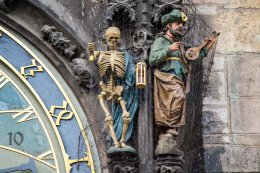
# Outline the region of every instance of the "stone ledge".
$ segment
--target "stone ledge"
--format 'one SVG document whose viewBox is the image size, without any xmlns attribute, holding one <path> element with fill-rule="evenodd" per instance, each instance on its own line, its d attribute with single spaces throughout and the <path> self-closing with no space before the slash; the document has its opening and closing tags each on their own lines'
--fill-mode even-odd
<svg viewBox="0 0 260 173">
<path fill-rule="evenodd" d="M 235 144 L 241 145 L 256 146 L 260 146 L 260 134 L 232 134 L 232 143 Z"/>
<path fill-rule="evenodd" d="M 238 146 L 244 145 L 248 146 L 252 146 L 256 147 L 260 146 L 260 134 L 204 134 L 203 137 L 203 144 L 212 144 L 210 145 L 219 144 L 230 144 L 235 146 L 239 145 Z"/>
<path fill-rule="evenodd" d="M 212 135 L 210 134 L 211 135 L 206 134 L 208 135 L 203 135 L 203 143 L 206 144 L 230 144 L 230 137 L 226 134 L 219 134 L 215 135 L 217 134 Z"/>
</svg>

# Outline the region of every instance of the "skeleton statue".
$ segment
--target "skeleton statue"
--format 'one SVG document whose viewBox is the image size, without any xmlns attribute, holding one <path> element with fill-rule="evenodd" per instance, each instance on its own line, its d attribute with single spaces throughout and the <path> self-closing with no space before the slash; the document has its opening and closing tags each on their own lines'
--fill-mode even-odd
<svg viewBox="0 0 260 173">
<path fill-rule="evenodd" d="M 118 51 L 118 46 L 120 35 L 120 30 L 116 27 L 111 27 L 107 29 L 105 34 L 108 47 L 108 51 L 94 51 L 95 46 L 92 42 L 88 44 L 88 49 L 90 53 L 89 61 L 92 61 L 98 58 L 99 73 L 101 78 L 100 85 L 102 91 L 98 96 L 101 106 L 105 113 L 105 121 L 113 141 L 115 148 L 122 148 L 129 147 L 125 144 L 129 138 L 130 138 L 133 126 L 132 120 L 135 113 L 137 109 L 138 102 L 137 95 L 138 97 L 137 91 L 135 88 L 135 69 L 134 64 L 130 55 L 126 52 Z M 113 107 L 113 114 L 111 115 L 105 101 L 112 101 Z"/>
</svg>

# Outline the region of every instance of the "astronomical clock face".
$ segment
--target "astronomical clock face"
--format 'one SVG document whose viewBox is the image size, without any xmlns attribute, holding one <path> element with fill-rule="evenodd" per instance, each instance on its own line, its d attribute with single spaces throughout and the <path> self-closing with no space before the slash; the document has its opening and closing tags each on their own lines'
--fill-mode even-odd
<svg viewBox="0 0 260 173">
<path fill-rule="evenodd" d="M 95 145 L 92 134 L 90 130 L 83 130 L 87 125 L 86 117 L 79 104 L 67 85 L 58 73 L 40 53 L 20 36 L 0 26 L 0 30 L 1 34 L 0 39 L 0 173 L 12 172 L 27 173 L 89 173 L 100 172 L 98 167 L 99 162 Z"/>
</svg>

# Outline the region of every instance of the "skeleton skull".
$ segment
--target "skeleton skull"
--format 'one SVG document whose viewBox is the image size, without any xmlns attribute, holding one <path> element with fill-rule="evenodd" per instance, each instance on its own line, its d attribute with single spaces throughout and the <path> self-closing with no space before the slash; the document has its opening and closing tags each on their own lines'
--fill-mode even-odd
<svg viewBox="0 0 260 173">
<path fill-rule="evenodd" d="M 110 50 L 116 50 L 117 47 L 119 42 L 120 34 L 120 30 L 116 27 L 109 27 L 106 32 L 106 41 L 108 45 Z"/>
</svg>

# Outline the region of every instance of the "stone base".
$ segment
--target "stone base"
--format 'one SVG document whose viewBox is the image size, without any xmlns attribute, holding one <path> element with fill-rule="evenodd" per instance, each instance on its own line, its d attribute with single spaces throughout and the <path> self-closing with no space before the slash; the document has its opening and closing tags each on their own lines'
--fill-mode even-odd
<svg viewBox="0 0 260 173">
<path fill-rule="evenodd" d="M 110 155 L 114 153 L 114 154 L 119 153 L 127 152 L 128 153 L 137 153 L 135 149 L 130 146 L 126 146 L 128 147 L 121 148 L 111 147 L 107 152 L 108 155 Z"/>
<path fill-rule="evenodd" d="M 171 134 L 162 134 L 164 135 L 160 135 L 157 147 L 156 146 L 155 157 L 155 173 L 182 173 L 183 171 L 184 161 L 183 156 L 184 156 L 183 152 L 178 149 L 177 149 L 176 145 L 177 147 L 176 137 L 175 137 Z"/>
<path fill-rule="evenodd" d="M 109 159 L 108 163 L 110 170 L 110 172 L 115 173 L 138 173 L 138 157 L 136 152 L 128 151 L 117 150 L 116 152 L 108 152 L 107 155 Z"/>
<path fill-rule="evenodd" d="M 171 154 L 169 155 L 160 155 L 155 158 L 155 173 L 182 173 L 183 168 L 184 164 L 183 154 L 181 155 L 178 154 L 180 153 L 176 153 L 176 155 Z M 179 152 L 181 152 L 180 150 Z"/>
</svg>

